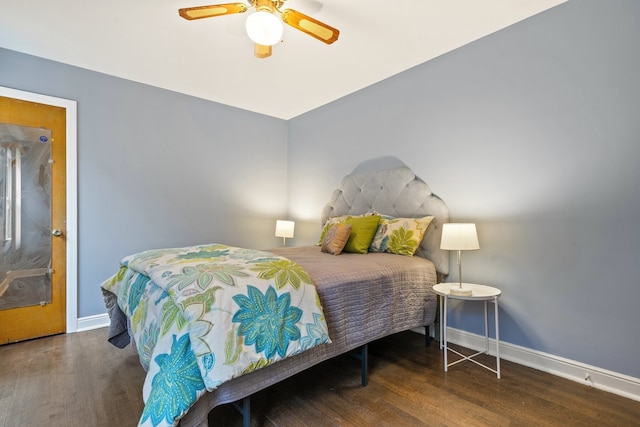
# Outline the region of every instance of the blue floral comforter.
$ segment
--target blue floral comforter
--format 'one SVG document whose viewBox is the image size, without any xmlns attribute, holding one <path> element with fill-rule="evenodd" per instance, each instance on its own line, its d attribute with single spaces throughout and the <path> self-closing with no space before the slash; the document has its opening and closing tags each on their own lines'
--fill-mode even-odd
<svg viewBox="0 0 640 427">
<path fill-rule="evenodd" d="M 212 244 L 182 248 L 147 251 L 123 258 L 119 272 L 102 284 L 103 289 L 117 295 L 118 306 L 129 317 L 140 360 L 147 373 L 143 391 L 145 406 L 139 426 L 170 426 L 175 424 L 205 391 L 214 389 L 224 382 L 320 344 L 330 342 L 322 309 L 315 287 L 304 269 L 292 261 L 268 252 Z"/>
</svg>

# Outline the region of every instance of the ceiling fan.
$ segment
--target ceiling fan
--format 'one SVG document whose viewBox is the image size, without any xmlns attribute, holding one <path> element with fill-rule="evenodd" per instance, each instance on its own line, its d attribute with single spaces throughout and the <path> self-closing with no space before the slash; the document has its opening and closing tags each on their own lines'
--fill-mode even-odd
<svg viewBox="0 0 640 427">
<path fill-rule="evenodd" d="M 271 56 L 272 46 L 281 40 L 283 29 L 282 22 L 287 24 L 327 44 L 331 44 L 337 40 L 339 35 L 339 30 L 293 9 L 280 10 L 287 0 L 247 0 L 249 4 L 243 3 L 230 3 L 184 8 L 179 9 L 179 15 L 188 20 L 192 20 L 246 12 L 250 8 L 257 10 L 249 16 L 246 22 L 247 33 L 255 45 L 254 53 L 257 58 L 265 58 Z M 279 20 L 276 14 L 281 15 Z"/>
</svg>

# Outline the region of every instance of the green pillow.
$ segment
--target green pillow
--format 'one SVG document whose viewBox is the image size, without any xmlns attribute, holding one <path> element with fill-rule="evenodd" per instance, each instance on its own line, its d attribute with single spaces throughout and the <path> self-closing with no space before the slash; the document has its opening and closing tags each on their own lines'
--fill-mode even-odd
<svg viewBox="0 0 640 427">
<path fill-rule="evenodd" d="M 343 251 L 346 252 L 366 254 L 375 234 L 377 230 L 380 219 L 380 215 L 371 215 L 373 216 L 355 217 L 349 217 L 345 219 L 344 223 L 352 226 L 349 239 Z"/>
</svg>

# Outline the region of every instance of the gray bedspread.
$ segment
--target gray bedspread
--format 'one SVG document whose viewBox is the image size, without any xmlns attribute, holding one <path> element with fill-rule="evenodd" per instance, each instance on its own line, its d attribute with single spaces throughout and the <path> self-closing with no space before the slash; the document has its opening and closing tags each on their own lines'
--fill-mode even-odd
<svg viewBox="0 0 640 427">
<path fill-rule="evenodd" d="M 239 400 L 289 377 L 321 362 L 388 335 L 432 323 L 435 317 L 437 299 L 431 287 L 436 283 L 436 271 L 432 262 L 420 257 L 409 257 L 384 253 L 354 254 L 346 253 L 336 256 L 321 252 L 318 246 L 273 249 L 272 252 L 296 261 L 305 268 L 315 282 L 327 322 L 332 343 L 319 346 L 223 384 L 217 389 L 204 395 L 181 421 L 180 426 L 196 426 L 206 423 L 208 411 L 219 405 Z"/>
</svg>

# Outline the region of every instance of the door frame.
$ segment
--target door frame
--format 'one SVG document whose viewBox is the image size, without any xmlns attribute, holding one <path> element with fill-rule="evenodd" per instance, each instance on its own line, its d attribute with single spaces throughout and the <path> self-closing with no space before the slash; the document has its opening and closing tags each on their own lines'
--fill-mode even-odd
<svg viewBox="0 0 640 427">
<path fill-rule="evenodd" d="M 77 257 L 78 237 L 77 232 L 78 228 L 77 219 L 77 101 L 65 99 L 0 86 L 0 96 L 48 105 L 65 108 L 66 114 L 66 237 L 66 332 L 69 333 L 78 331 L 78 310 L 77 306 L 78 288 L 78 266 Z"/>
</svg>

